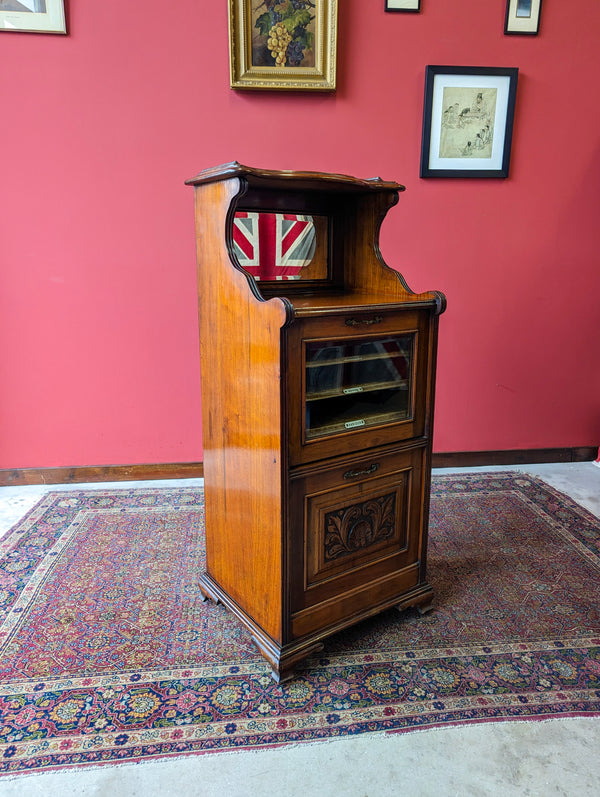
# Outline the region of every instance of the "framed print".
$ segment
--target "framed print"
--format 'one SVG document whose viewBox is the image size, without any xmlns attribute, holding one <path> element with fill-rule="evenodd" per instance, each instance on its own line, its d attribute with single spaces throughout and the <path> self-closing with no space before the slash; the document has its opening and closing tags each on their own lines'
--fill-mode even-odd
<svg viewBox="0 0 600 797">
<path fill-rule="evenodd" d="M 64 0 L 0 0 L 0 30 L 7 31 L 38 32 L 65 34 L 66 30 L 64 7 Z"/>
<path fill-rule="evenodd" d="M 420 12 L 420 0 L 385 0 L 385 11 L 405 11 Z"/>
<path fill-rule="evenodd" d="M 508 177 L 518 73 L 518 68 L 427 66 L 426 73 L 420 177 Z"/>
<path fill-rule="evenodd" d="M 505 34 L 524 34 L 535 35 L 539 32 L 540 14 L 542 0 L 507 0 L 505 24 Z"/>
<path fill-rule="evenodd" d="M 333 91 L 336 87 L 337 0 L 229 0 L 230 70 L 231 87 L 237 89 L 315 90 Z"/>
</svg>

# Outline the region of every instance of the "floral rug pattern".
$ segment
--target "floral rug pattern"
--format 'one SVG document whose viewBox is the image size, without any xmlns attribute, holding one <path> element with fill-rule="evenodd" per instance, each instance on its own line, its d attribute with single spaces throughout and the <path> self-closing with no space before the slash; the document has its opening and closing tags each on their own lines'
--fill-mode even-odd
<svg viewBox="0 0 600 797">
<path fill-rule="evenodd" d="M 473 721 L 600 714 L 600 520 L 536 478 L 513 473 L 434 477 L 432 488 L 428 576 L 435 593 L 434 611 L 422 617 L 415 611 L 388 611 L 327 640 L 324 652 L 301 665 L 293 681 L 277 686 L 246 631 L 222 606 L 202 602 L 196 581 L 203 568 L 203 491 L 184 488 L 57 492 L 46 495 L 0 543 L 0 772 L 11 773 L 308 741 L 373 731 L 400 731 Z"/>
</svg>

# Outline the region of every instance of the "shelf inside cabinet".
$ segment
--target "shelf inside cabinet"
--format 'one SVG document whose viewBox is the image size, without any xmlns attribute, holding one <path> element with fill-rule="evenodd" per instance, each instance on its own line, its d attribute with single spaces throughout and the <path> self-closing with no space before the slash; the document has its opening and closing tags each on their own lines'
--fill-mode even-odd
<svg viewBox="0 0 600 797">
<path fill-rule="evenodd" d="M 356 355 L 346 356 L 320 361 L 311 361 L 306 363 L 306 368 L 317 368 L 332 365 L 337 365 L 355 362 L 364 362 L 372 360 L 390 359 L 390 354 L 386 353 L 376 353 L 378 354 L 362 355 Z M 407 356 L 407 352 L 399 351 L 395 356 Z"/>
<path fill-rule="evenodd" d="M 306 401 L 306 438 L 308 439 L 370 426 L 400 422 L 410 417 L 409 395 L 407 389 L 400 391 L 396 387 L 365 394 L 357 393 L 314 401 Z"/>
<path fill-rule="evenodd" d="M 403 380 L 372 383 L 345 388 L 339 388 L 306 393 L 306 401 L 316 401 L 328 398 L 347 396 L 384 390 L 392 388 L 397 389 L 407 390 L 409 385 L 408 379 Z"/>
</svg>

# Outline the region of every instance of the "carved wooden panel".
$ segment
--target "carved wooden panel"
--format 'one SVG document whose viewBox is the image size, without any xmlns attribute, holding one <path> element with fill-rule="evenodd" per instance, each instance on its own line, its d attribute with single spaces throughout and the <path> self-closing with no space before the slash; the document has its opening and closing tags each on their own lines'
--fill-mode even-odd
<svg viewBox="0 0 600 797">
<path fill-rule="evenodd" d="M 346 465 L 341 470 L 341 475 L 325 474 L 312 476 L 305 485 L 304 504 L 304 581 L 303 590 L 310 602 L 315 598 L 323 599 L 332 589 L 338 589 L 348 579 L 353 579 L 356 572 L 361 571 L 367 580 L 380 577 L 391 567 L 397 568 L 401 557 L 406 557 L 408 543 L 407 528 L 415 485 L 413 469 L 395 458 L 383 457 L 379 468 L 370 476 L 347 480 L 342 475 L 354 472 Z M 356 467 L 357 472 L 370 469 Z"/>
<path fill-rule="evenodd" d="M 394 492 L 373 499 L 343 507 L 325 515 L 324 561 L 332 561 L 344 557 L 388 539 L 394 535 L 396 526 L 396 496 Z"/>
<path fill-rule="evenodd" d="M 421 496 L 423 485 L 422 465 L 426 452 L 424 446 L 410 450 L 385 448 L 367 458 L 364 452 L 350 459 L 339 461 L 336 467 L 313 468 L 291 479 L 290 529 L 291 605 L 294 633 L 307 633 L 318 628 L 325 615 L 336 623 L 352 612 L 366 610 L 375 601 L 384 600 L 402 585 L 402 590 L 413 588 L 417 582 L 421 558 L 419 533 L 410 533 L 414 529 L 420 529 L 423 520 Z"/>
</svg>

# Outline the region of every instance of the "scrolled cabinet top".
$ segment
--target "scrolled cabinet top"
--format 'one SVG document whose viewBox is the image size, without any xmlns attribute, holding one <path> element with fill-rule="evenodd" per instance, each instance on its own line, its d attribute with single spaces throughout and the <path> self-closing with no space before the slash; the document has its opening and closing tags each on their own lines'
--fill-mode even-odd
<svg viewBox="0 0 600 797">
<path fill-rule="evenodd" d="M 405 190 L 405 186 L 393 181 L 385 181 L 378 177 L 363 179 L 347 175 L 310 171 L 276 170 L 260 169 L 241 164 L 236 161 L 223 164 L 203 170 L 196 176 L 186 181 L 186 185 L 196 185 L 230 179 L 235 177 L 244 178 L 251 183 L 255 182 L 263 187 L 283 188 L 287 187 L 302 190 L 324 190 L 348 192 L 358 192 L 385 191 L 401 192 Z"/>
</svg>

